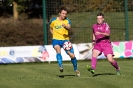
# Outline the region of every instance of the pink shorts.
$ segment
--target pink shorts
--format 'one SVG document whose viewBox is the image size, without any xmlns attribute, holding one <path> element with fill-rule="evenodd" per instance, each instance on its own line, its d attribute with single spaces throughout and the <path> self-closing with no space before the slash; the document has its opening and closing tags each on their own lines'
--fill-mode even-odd
<svg viewBox="0 0 133 88">
<path fill-rule="evenodd" d="M 102 51 L 106 57 L 108 54 L 112 54 L 114 56 L 113 51 L 112 47 L 113 48 L 110 42 L 98 42 L 100 43 L 96 43 L 94 46 L 93 51 L 95 49 L 101 52 L 100 53 L 101 55 Z"/>
</svg>

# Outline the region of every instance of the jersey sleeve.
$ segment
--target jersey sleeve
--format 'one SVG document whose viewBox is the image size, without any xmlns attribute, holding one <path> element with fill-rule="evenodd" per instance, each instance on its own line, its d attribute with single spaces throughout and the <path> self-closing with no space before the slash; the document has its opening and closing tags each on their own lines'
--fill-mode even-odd
<svg viewBox="0 0 133 88">
<path fill-rule="evenodd" d="M 69 18 L 67 18 L 68 22 L 68 24 L 72 25 L 70 24 L 72 24 Z"/>
<path fill-rule="evenodd" d="M 53 27 L 52 28 L 54 27 L 53 21 L 57 19 L 56 18 L 52 18 L 49 23 L 49 27 Z"/>
<path fill-rule="evenodd" d="M 105 25 L 106 26 L 105 29 L 105 33 L 108 33 L 110 36 L 110 28 L 108 24 L 106 22 Z"/>
</svg>

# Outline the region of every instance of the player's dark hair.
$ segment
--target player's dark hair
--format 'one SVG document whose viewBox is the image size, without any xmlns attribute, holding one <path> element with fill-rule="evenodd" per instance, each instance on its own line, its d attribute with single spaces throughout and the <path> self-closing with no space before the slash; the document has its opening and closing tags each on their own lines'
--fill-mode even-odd
<svg viewBox="0 0 133 88">
<path fill-rule="evenodd" d="M 104 14 L 102 13 L 98 13 L 97 16 L 102 16 L 104 19 Z"/>
<path fill-rule="evenodd" d="M 68 9 L 65 7 L 63 6 L 59 8 L 59 12 L 60 14 L 62 10 L 64 10 L 68 12 Z"/>
</svg>

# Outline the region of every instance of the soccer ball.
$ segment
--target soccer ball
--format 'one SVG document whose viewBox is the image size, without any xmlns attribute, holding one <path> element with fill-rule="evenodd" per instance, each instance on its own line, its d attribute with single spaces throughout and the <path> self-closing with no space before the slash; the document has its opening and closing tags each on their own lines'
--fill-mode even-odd
<svg viewBox="0 0 133 88">
<path fill-rule="evenodd" d="M 72 46 L 71 42 L 67 41 L 69 42 L 65 42 L 63 45 L 63 49 L 65 50 L 69 50 L 73 47 Z"/>
</svg>

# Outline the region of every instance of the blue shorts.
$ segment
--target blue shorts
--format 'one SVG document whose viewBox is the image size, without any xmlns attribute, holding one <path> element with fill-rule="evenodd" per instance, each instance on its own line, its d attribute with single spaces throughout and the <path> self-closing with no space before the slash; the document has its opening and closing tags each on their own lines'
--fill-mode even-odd
<svg viewBox="0 0 133 88">
<path fill-rule="evenodd" d="M 54 48 L 55 45 L 59 45 L 62 49 L 63 48 L 63 44 L 68 41 L 71 42 L 68 40 L 60 40 L 52 39 L 52 44 Z M 74 51 L 73 46 L 69 51 L 72 53 L 74 53 Z M 67 54 L 66 50 L 65 51 Z"/>
</svg>

